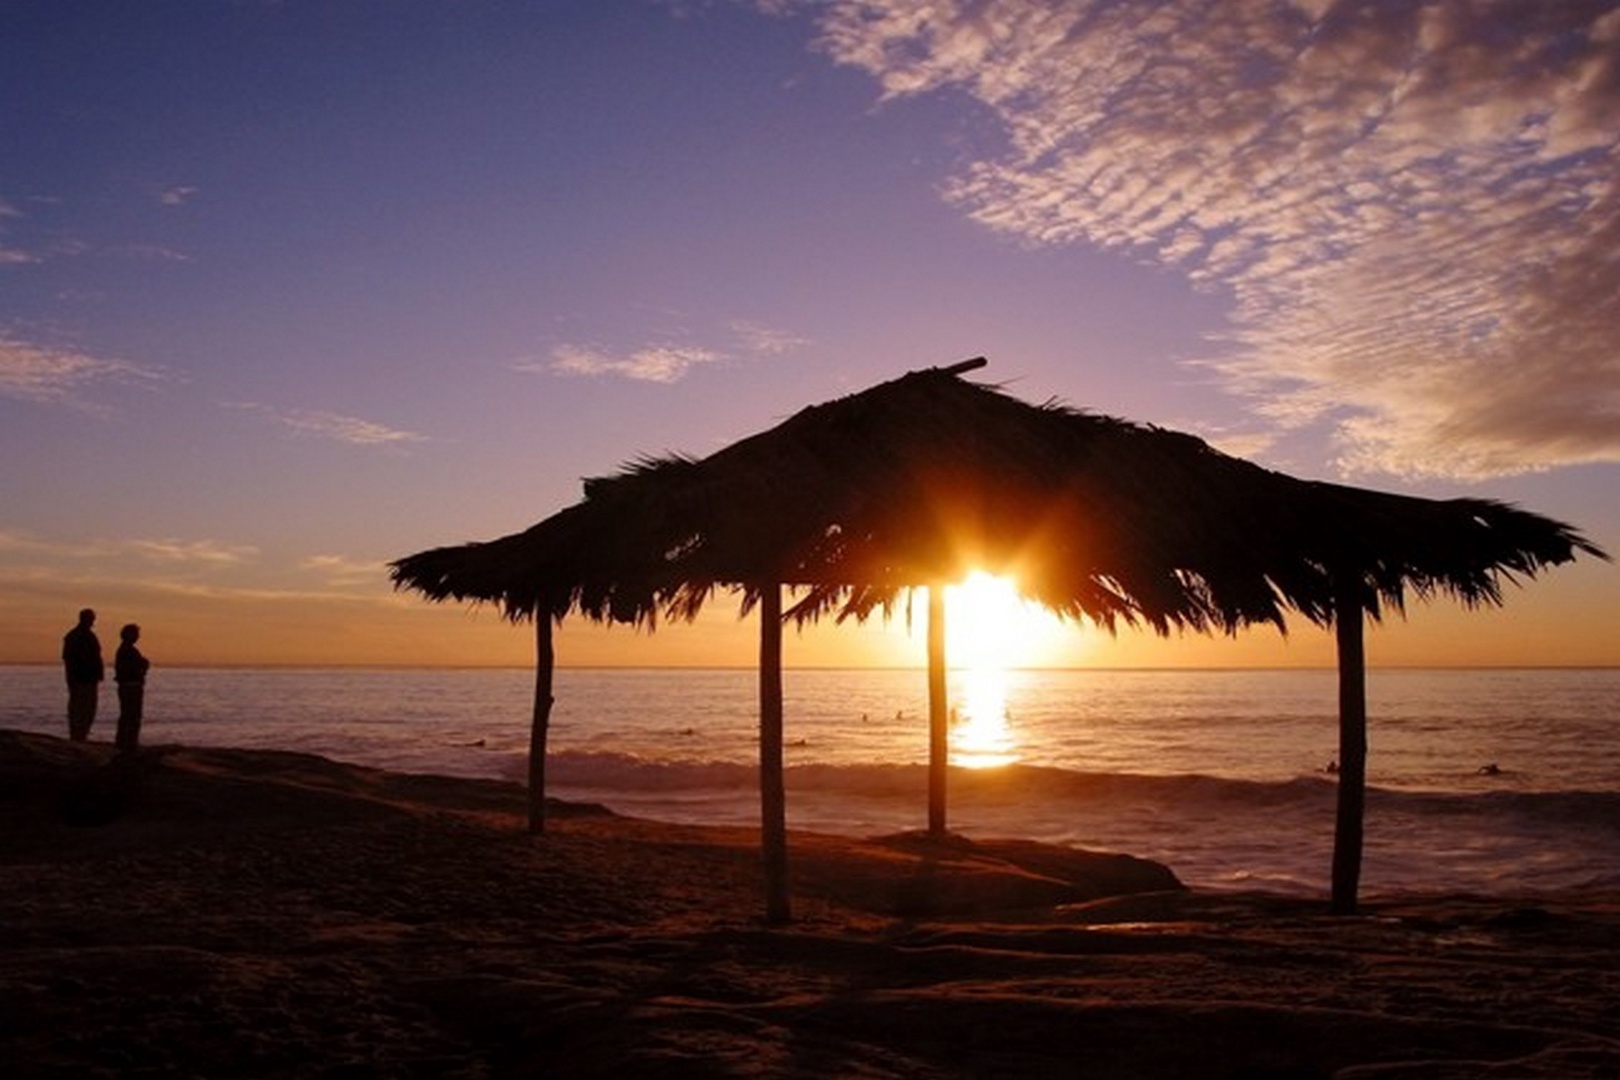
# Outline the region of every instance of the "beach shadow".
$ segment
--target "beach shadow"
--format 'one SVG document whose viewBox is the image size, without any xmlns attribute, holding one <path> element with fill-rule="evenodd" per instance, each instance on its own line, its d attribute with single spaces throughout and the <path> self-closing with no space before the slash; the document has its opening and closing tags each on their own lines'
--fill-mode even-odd
<svg viewBox="0 0 1620 1080">
<path fill-rule="evenodd" d="M 56 808 L 58 816 L 63 823 L 75 827 L 100 827 L 116 822 L 138 799 L 146 785 L 146 764 L 138 754 L 120 754 L 101 764 L 86 764 L 66 774 Z"/>
</svg>

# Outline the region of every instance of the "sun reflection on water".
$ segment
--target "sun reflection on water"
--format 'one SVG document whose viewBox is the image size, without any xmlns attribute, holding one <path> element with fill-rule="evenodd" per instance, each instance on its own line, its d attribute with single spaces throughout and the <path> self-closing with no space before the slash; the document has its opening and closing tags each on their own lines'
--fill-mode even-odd
<svg viewBox="0 0 1620 1080">
<path fill-rule="evenodd" d="M 1029 664 L 1062 628 L 1058 620 L 1021 599 L 1012 581 L 979 571 L 948 590 L 947 651 L 951 663 L 957 666 L 957 706 L 952 709 L 951 762 L 967 767 L 983 768 L 1009 764 L 1021 758 L 1021 743 L 1009 711 L 1010 670 Z"/>
<path fill-rule="evenodd" d="M 1008 672 L 1003 668 L 977 667 L 964 672 L 964 701 L 959 708 L 953 709 L 951 735 L 951 760 L 953 764 L 971 768 L 987 768 L 1011 764 L 1019 759 L 1019 744 L 1012 727 L 1008 706 Z"/>
</svg>

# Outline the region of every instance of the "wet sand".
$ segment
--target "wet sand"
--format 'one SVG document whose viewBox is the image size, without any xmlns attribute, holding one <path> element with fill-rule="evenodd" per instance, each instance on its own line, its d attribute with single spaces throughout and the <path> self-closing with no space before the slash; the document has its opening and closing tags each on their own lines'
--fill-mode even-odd
<svg viewBox="0 0 1620 1080">
<path fill-rule="evenodd" d="M 1029 843 L 792 835 L 794 923 L 764 927 L 756 839 L 750 830 L 671 826 L 556 803 L 545 837 L 523 832 L 523 791 L 497 782 L 396 775 L 294 754 L 156 746 L 121 770 L 106 746 L 0 731 L 0 1072 L 9 1077 L 773 1077 L 1426 1078 L 1620 1077 L 1620 897 L 1600 894 L 1502 898 L 1426 896 L 1374 901 L 1356 918 L 1332 918 L 1321 901 L 1187 891 L 1154 863 Z"/>
</svg>

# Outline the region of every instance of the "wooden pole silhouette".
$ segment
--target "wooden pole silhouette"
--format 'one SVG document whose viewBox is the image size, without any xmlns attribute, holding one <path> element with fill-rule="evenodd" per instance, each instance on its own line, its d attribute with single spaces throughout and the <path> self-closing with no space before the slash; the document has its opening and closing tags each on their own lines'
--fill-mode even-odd
<svg viewBox="0 0 1620 1080">
<path fill-rule="evenodd" d="M 553 684 L 555 661 L 551 615 L 543 607 L 537 606 L 534 617 L 536 632 L 536 679 L 530 737 L 528 768 L 528 831 L 539 834 L 545 830 L 546 768 L 546 748 L 550 716 L 554 701 Z"/>
<path fill-rule="evenodd" d="M 1364 616 L 1359 577 L 1338 583 L 1335 599 L 1335 629 L 1338 658 L 1339 735 L 1338 786 L 1334 845 L 1331 876 L 1331 910 L 1337 914 L 1354 914 L 1358 906 L 1358 892 L 1363 849 L 1367 744 L 1367 723 L 1365 677 Z"/>
<path fill-rule="evenodd" d="M 791 917 L 789 896 L 783 747 L 782 634 L 782 601 L 780 583 L 772 582 L 761 590 L 760 612 L 759 691 L 759 780 L 761 804 L 761 833 L 767 922 L 777 924 L 787 922 Z"/>
</svg>

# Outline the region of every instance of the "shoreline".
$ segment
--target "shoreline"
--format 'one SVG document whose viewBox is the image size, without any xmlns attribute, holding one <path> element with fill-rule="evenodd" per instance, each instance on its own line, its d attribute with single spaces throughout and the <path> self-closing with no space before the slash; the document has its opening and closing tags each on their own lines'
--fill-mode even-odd
<svg viewBox="0 0 1620 1080">
<path fill-rule="evenodd" d="M 74 822 L 76 795 L 112 779 L 111 746 L 0 730 L 0 1055 L 28 1078 L 93 1075 L 642 1076 L 1069 1076 L 1082 1061 L 1096 1077 L 1463 1077 L 1499 1067 L 1515 1078 L 1620 1076 L 1613 946 L 1620 940 L 1620 894 L 1377 897 L 1358 918 L 1328 917 L 1324 900 L 1181 889 L 1154 864 L 1015 840 L 924 845 L 914 836 L 857 838 L 790 832 L 794 923 L 763 927 L 755 829 L 673 825 L 557 802 L 545 837 L 522 832 L 523 789 L 508 782 L 385 772 L 299 753 L 151 746 L 106 820 Z"/>
</svg>

